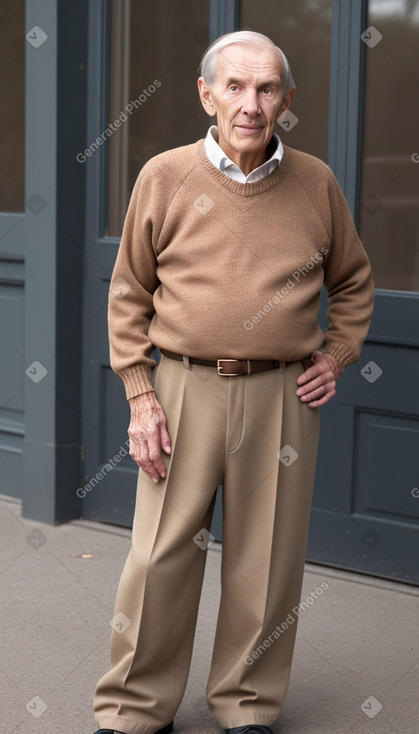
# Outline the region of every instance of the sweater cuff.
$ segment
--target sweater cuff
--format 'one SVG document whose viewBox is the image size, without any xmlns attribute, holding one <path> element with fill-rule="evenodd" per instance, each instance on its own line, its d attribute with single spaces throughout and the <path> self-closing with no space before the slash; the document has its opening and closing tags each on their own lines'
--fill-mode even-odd
<svg viewBox="0 0 419 734">
<path fill-rule="evenodd" d="M 353 363 L 357 361 L 358 357 L 354 354 L 350 348 L 345 345 L 331 343 L 333 344 L 326 344 L 323 349 L 323 353 L 329 354 L 335 358 L 339 365 L 342 371 L 348 366 Z"/>
<path fill-rule="evenodd" d="M 151 382 L 151 367 L 143 364 L 140 364 L 133 367 L 127 368 L 118 373 L 119 376 L 122 380 L 125 388 L 127 400 L 142 394 L 150 392 L 154 392 L 154 388 Z"/>
</svg>

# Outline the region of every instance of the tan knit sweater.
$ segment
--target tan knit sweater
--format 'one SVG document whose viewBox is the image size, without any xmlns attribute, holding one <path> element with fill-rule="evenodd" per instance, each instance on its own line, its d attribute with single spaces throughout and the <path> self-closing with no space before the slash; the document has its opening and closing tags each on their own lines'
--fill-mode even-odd
<svg viewBox="0 0 419 734">
<path fill-rule="evenodd" d="M 373 283 L 369 260 L 358 237 L 346 201 L 330 169 L 318 159 L 286 147 L 283 160 L 275 171 L 257 183 L 243 184 L 233 180 L 213 166 L 205 154 L 203 139 L 194 144 L 171 150 L 152 158 L 140 172 L 132 193 L 111 283 L 109 301 L 109 322 L 111 366 L 124 382 L 128 399 L 153 389 L 149 378 L 155 362 L 149 357 L 154 346 L 189 356 L 214 360 L 221 358 L 298 360 L 320 347 L 335 357 L 342 368 L 357 360 L 370 323 L 373 304 Z M 329 327 L 323 335 L 318 323 L 320 292 L 324 281 L 329 296 Z"/>
</svg>

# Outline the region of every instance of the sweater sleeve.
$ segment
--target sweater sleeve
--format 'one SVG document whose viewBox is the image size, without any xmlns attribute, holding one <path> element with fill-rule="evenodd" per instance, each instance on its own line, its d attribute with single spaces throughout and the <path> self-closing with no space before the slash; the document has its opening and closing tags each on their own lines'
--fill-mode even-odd
<svg viewBox="0 0 419 734">
<path fill-rule="evenodd" d="M 156 186 L 150 165 L 146 165 L 139 174 L 132 193 L 124 224 L 120 245 L 110 284 L 108 308 L 108 319 L 111 367 L 124 383 L 127 399 L 155 390 L 151 383 L 151 372 L 156 363 L 150 356 L 153 346 L 148 336 L 149 326 L 155 311 L 153 305 L 153 294 L 159 283 L 156 271 L 157 262 L 153 245 L 159 229 L 159 217 L 154 204 L 156 200 L 152 193 Z"/>
<path fill-rule="evenodd" d="M 348 206 L 342 191 L 334 176 L 330 173 L 328 184 L 328 193 L 331 218 L 331 243 L 330 250 L 324 261 L 324 280 L 328 295 L 328 307 L 327 316 L 329 324 L 324 336 L 324 351 L 332 355 L 337 361 L 342 369 L 358 360 L 363 342 L 368 332 L 373 310 L 374 290 L 373 278 L 369 259 L 359 238 Z"/>
</svg>

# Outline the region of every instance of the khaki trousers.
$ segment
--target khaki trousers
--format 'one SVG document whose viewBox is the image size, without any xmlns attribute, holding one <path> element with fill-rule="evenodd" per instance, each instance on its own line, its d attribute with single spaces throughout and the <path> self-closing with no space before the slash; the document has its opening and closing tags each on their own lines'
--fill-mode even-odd
<svg viewBox="0 0 419 734">
<path fill-rule="evenodd" d="M 166 457 L 167 477 L 156 484 L 140 470 L 131 549 L 119 583 L 115 608 L 117 626 L 111 637 L 111 668 L 97 684 L 94 701 L 95 716 L 99 727 L 119 730 L 128 734 L 153 734 L 173 719 L 183 697 L 188 676 L 199 603 L 216 486 L 223 483 L 223 538 L 220 606 L 207 692 L 208 705 L 221 728 L 233 728 L 254 723 L 269 726 L 279 715 L 287 690 L 297 624 L 295 610 L 301 593 L 318 439 L 318 409 L 311 409 L 296 396 L 296 377 L 304 371 L 301 363 L 248 376 L 222 377 L 212 368 L 181 363 L 163 356 L 154 373 L 155 392 L 165 412 L 172 443 L 172 456 Z"/>
</svg>

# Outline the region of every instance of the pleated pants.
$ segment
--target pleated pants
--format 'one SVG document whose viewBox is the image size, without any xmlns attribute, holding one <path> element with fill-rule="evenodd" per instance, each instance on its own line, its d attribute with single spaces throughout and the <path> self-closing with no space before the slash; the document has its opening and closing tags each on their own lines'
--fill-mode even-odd
<svg viewBox="0 0 419 734">
<path fill-rule="evenodd" d="M 214 369 L 162 357 L 153 374 L 156 395 L 165 412 L 172 443 L 172 456 L 164 456 L 168 476 L 156 484 L 140 470 L 132 537 L 132 545 L 118 587 L 111 643 L 111 667 L 98 683 L 94 698 L 95 717 L 99 727 L 119 730 L 127 734 L 152 734 L 172 721 L 183 697 L 189 671 L 216 489 L 223 483 L 223 519 L 221 597 L 212 660 L 206 691 L 208 704 L 217 722 L 225 729 L 254 723 L 269 726 L 277 719 L 287 692 L 297 625 L 296 612 L 301 594 L 318 440 L 319 411 L 303 404 L 295 394 L 297 377 L 304 371 L 301 362 L 248 376 L 223 377 Z"/>
</svg>

